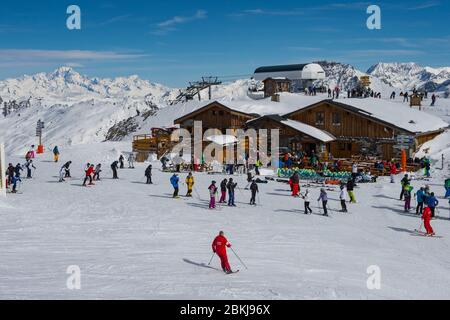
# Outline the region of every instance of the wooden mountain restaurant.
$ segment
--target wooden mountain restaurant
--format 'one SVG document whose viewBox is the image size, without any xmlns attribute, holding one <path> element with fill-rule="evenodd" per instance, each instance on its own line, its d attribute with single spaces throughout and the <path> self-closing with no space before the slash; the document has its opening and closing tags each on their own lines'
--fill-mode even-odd
<svg viewBox="0 0 450 320">
<path fill-rule="evenodd" d="M 401 150 L 406 150 L 408 155 L 412 156 L 422 144 L 432 139 L 444 131 L 448 124 L 436 117 L 402 105 L 369 98 L 368 99 L 324 100 L 305 106 L 292 104 L 292 112 L 284 114 L 258 114 L 250 113 L 244 108 L 217 101 L 211 102 L 175 120 L 174 124 L 193 132 L 194 121 L 202 121 L 204 131 L 210 128 L 219 129 L 224 135 L 227 129 L 280 129 L 280 148 L 293 152 L 301 150 L 309 154 L 313 151 L 324 159 L 335 158 L 350 158 L 356 155 L 363 157 L 374 157 L 388 161 L 394 158 L 398 158 Z"/>
</svg>

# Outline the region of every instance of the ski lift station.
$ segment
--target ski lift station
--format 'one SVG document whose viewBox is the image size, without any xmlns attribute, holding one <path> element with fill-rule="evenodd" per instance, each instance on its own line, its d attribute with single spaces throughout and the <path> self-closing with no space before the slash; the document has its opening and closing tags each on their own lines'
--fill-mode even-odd
<svg viewBox="0 0 450 320">
<path fill-rule="evenodd" d="M 311 85 L 314 81 L 321 80 L 325 79 L 325 72 L 323 68 L 318 64 L 314 63 L 308 64 L 295 64 L 289 65 L 267 66 L 260 67 L 256 69 L 254 73 L 253 78 L 258 81 L 263 81 L 269 78 L 276 79 L 284 78 L 291 80 L 291 89 L 293 92 L 297 92 L 306 88 Z"/>
</svg>

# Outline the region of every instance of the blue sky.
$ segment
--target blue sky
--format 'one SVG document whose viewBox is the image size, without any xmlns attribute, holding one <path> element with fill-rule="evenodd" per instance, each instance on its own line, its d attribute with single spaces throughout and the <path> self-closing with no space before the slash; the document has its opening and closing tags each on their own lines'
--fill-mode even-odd
<svg viewBox="0 0 450 320">
<path fill-rule="evenodd" d="M 229 0 L 103 1 L 23 0 L 2 2 L 0 26 L 0 79 L 45 71 L 51 71 L 61 65 L 70 65 L 83 74 L 102 77 L 126 76 L 136 74 L 143 78 L 173 86 L 182 86 L 204 75 L 226 76 L 230 79 L 250 74 L 256 67 L 264 65 L 307 62 L 324 59 L 349 63 L 363 70 L 380 61 L 416 62 L 431 66 L 450 66 L 450 31 L 449 24 L 450 0 L 408 1 L 403 0 L 370 2 L 356 1 Z M 380 5 L 382 15 L 382 30 L 369 30 L 366 26 L 367 15 L 366 10 L 370 4 Z M 82 30 L 70 30 L 66 29 L 67 7 L 75 3 L 81 8 Z"/>
</svg>

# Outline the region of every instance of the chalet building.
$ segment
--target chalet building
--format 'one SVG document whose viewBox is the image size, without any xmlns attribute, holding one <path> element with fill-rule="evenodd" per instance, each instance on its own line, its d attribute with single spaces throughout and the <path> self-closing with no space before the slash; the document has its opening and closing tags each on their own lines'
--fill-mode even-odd
<svg viewBox="0 0 450 320">
<path fill-rule="evenodd" d="M 263 79 L 264 87 L 264 93 L 265 97 L 271 97 L 278 93 L 283 92 L 290 92 L 291 90 L 291 80 L 290 80 L 286 78 L 268 78 L 264 80 Z"/>
<path fill-rule="evenodd" d="M 322 100 L 290 93 L 281 93 L 281 102 L 273 102 L 269 99 L 256 101 L 242 100 L 232 100 L 225 102 L 214 101 L 204 106 L 200 106 L 174 121 L 174 124 L 193 132 L 194 121 L 202 121 L 204 131 L 210 128 L 219 129 L 224 135 L 227 129 L 280 129 L 280 147 L 293 151 L 302 150 L 309 154 L 312 150 L 326 158 L 330 154 L 335 158 L 350 158 L 355 155 L 371 155 L 387 160 L 398 157 L 401 149 L 406 150 L 410 157 L 422 145 L 444 131 L 449 125 L 438 117 L 416 110 L 400 104 L 377 99 L 358 99 Z"/>
<path fill-rule="evenodd" d="M 353 155 L 362 154 L 377 154 L 386 160 L 396 157 L 400 149 L 405 149 L 410 157 L 424 143 L 431 140 L 444 131 L 444 127 L 449 126 L 438 118 L 422 112 L 409 112 L 410 109 L 400 105 L 386 102 L 376 101 L 376 99 L 348 99 L 341 103 L 335 100 L 327 100 L 321 101 L 284 115 L 284 117 L 310 125 L 327 132 L 336 137 L 336 141 L 328 144 L 328 150 L 334 157 L 343 158 L 349 158 Z M 405 112 L 398 112 L 399 107 L 403 108 Z"/>
</svg>

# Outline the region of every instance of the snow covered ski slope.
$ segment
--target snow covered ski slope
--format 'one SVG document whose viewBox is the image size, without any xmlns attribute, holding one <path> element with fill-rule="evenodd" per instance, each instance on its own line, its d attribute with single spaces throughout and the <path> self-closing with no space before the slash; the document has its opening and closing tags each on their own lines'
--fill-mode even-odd
<svg viewBox="0 0 450 320">
<path fill-rule="evenodd" d="M 247 183 L 244 176 L 235 176 L 239 189 L 236 194 L 237 207 L 208 210 L 208 186 L 212 179 L 220 182 L 223 176 L 196 174 L 194 198 L 171 199 L 170 174 L 159 171 L 155 162 L 153 173 L 153 185 L 145 185 L 145 164 L 137 164 L 135 169 L 119 170 L 119 180 L 112 180 L 109 165 L 124 150 L 128 149 L 128 144 L 111 142 L 76 146 L 61 150 L 61 163 L 53 164 L 51 154 L 47 153 L 36 161 L 37 169 L 32 180 L 24 181 L 20 189 L 23 194 L 0 199 L 0 298 L 13 299 L 107 299 L 335 299 L 393 299 L 431 299 L 450 298 L 449 249 L 450 239 L 449 210 L 443 197 L 443 172 L 434 169 L 431 181 L 416 180 L 412 183 L 415 189 L 427 182 L 436 193 L 442 205 L 438 211 L 439 219 L 431 221 L 436 233 L 444 238 L 413 237 L 414 230 L 420 227 L 421 219 L 417 216 L 403 212 L 403 202 L 399 201 L 400 185 L 383 180 L 376 184 L 361 184 L 356 190 L 357 204 L 349 205 L 349 214 L 339 213 L 338 191 L 329 191 L 330 218 L 320 216 L 316 201 L 320 189 L 310 187 L 313 215 L 303 215 L 303 201 L 289 196 L 289 186 L 273 181 L 260 187 L 260 206 L 249 206 L 250 192 L 243 189 Z M 231 251 L 227 252 L 233 270 L 241 269 L 239 273 L 225 277 L 216 256 L 207 267 L 211 254 L 211 242 L 222 229 L 249 270 L 243 267 Z M 83 169 L 87 162 L 104 164 L 103 180 L 90 187 L 82 187 Z M 81 290 L 69 290 L 66 285 L 68 267 L 74 265 L 81 269 Z M 381 290 L 367 289 L 368 267 L 374 265 L 381 269 Z M 63 183 L 56 182 L 60 166 L 69 159 L 73 161 L 72 170 L 73 179 Z M 22 159 L 8 157 L 9 162 L 16 163 Z M 180 195 L 185 195 L 186 185 L 181 185 Z"/>
</svg>

